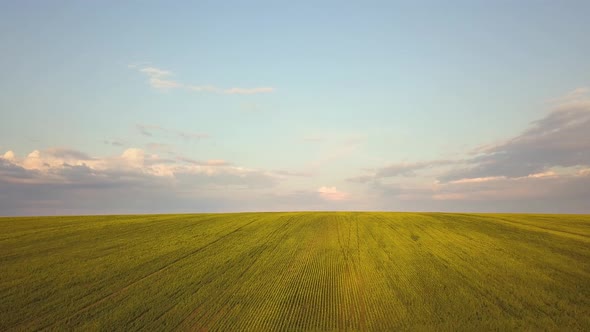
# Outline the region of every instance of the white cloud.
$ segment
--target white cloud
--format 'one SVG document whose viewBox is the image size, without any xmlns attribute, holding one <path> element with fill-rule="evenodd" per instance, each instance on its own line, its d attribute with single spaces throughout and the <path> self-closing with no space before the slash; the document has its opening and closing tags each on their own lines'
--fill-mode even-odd
<svg viewBox="0 0 590 332">
<path fill-rule="evenodd" d="M 319 188 L 318 187 L 317 191 L 320 196 L 324 199 L 331 201 L 339 201 L 348 199 L 350 196 L 348 193 L 337 190 L 337 188 L 335 187 L 331 187 L 323 186 Z"/>
<path fill-rule="evenodd" d="M 45 181 L 69 183 L 71 179 L 62 174 L 64 170 L 68 170 L 74 167 L 83 167 L 91 174 L 110 174 L 124 172 L 137 176 L 144 175 L 155 177 L 170 177 L 174 178 L 201 175 L 215 177 L 224 184 L 231 183 L 246 183 L 242 179 L 250 179 L 257 178 L 268 184 L 280 178 L 271 173 L 258 170 L 235 166 L 225 160 L 217 159 L 212 159 L 202 162 L 198 162 L 188 158 L 180 157 L 174 160 L 161 158 L 156 154 L 148 154 L 143 149 L 135 148 L 127 148 L 119 156 L 99 158 L 91 158 L 80 152 L 74 150 L 62 149 L 34 150 L 24 158 L 17 158 L 11 150 L 0 156 L 0 161 L 6 161 L 11 165 L 19 168 L 24 172 L 34 171 L 37 181 L 41 183 Z M 254 181 L 246 185 L 257 185 Z M 0 172 L 0 181 L 8 178 L 3 178 Z M 228 183 L 227 177 L 233 178 Z M 215 185 L 215 180 L 210 183 Z"/>
<path fill-rule="evenodd" d="M 143 166 L 145 161 L 145 153 L 142 149 L 134 148 L 130 148 L 125 150 L 121 156 L 121 159 L 128 163 L 130 165 L 134 167 L 138 167 L 138 168 Z"/>
<path fill-rule="evenodd" d="M 153 67 L 147 67 L 140 69 L 140 72 L 147 74 L 150 77 L 158 77 L 169 76 L 173 74 L 170 71 L 157 68 Z"/>
<path fill-rule="evenodd" d="M 169 80 L 165 80 L 158 78 L 150 78 L 149 82 L 151 86 L 157 89 L 165 89 L 178 88 L 182 87 L 182 84 L 175 81 Z"/>
<path fill-rule="evenodd" d="M 12 150 L 8 150 L 10 151 L 5 152 L 3 156 L 3 158 L 9 161 L 13 161 L 15 159 L 15 155 L 13 151 Z"/>
<path fill-rule="evenodd" d="M 149 78 L 148 82 L 151 86 L 156 89 L 160 89 L 164 90 L 183 87 L 183 84 L 173 80 L 165 78 L 173 75 L 171 71 L 170 71 L 154 67 L 144 67 L 138 70 Z M 136 67 L 129 67 L 132 68 L 138 68 Z"/>
<path fill-rule="evenodd" d="M 226 88 L 221 88 L 211 85 L 197 85 L 185 84 L 168 78 L 174 74 L 170 71 L 154 67 L 142 67 L 141 64 L 130 64 L 127 68 L 135 69 L 144 74 L 148 77 L 148 82 L 153 88 L 163 90 L 181 88 L 185 88 L 190 91 L 215 93 L 224 94 L 228 94 L 249 95 L 263 93 L 270 93 L 275 91 L 275 88 L 271 87 L 265 87 L 243 88 L 238 87 Z"/>
</svg>

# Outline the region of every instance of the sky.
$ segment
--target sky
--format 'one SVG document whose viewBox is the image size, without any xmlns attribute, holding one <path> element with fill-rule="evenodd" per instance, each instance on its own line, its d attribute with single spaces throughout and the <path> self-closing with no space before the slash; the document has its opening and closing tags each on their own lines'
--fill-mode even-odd
<svg viewBox="0 0 590 332">
<path fill-rule="evenodd" d="M 39 215 L 327 210 L 590 213 L 590 1 L 499 1 L 409 1 L 405 2 L 279 1 L 3 1 L 0 7 L 0 215 Z"/>
</svg>

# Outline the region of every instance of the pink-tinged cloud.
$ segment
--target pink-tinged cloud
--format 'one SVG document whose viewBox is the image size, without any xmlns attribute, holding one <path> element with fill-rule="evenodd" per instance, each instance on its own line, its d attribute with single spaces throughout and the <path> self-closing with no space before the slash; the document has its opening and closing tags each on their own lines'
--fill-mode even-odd
<svg viewBox="0 0 590 332">
<path fill-rule="evenodd" d="M 279 178 L 270 172 L 236 166 L 224 160 L 213 159 L 205 162 L 183 163 L 178 163 L 174 160 L 161 158 L 155 154 L 149 154 L 138 148 L 128 148 L 118 156 L 92 158 L 81 152 L 68 149 L 35 150 L 23 158 L 19 158 L 10 151 L 0 155 L 0 188 L 2 182 L 13 183 L 46 184 L 79 185 L 89 181 L 95 183 L 100 190 L 100 183 L 126 183 L 128 179 L 137 179 L 145 185 L 160 185 L 162 181 L 169 185 L 188 186 L 191 182 L 196 186 L 190 190 L 204 190 L 204 182 L 211 188 L 222 188 L 226 191 L 230 186 L 245 188 L 266 188 L 273 187 Z M 198 183 L 194 182 L 196 178 Z"/>
<path fill-rule="evenodd" d="M 507 178 L 504 176 L 494 176 L 492 177 L 488 177 L 470 178 L 466 178 L 458 180 L 453 181 L 449 182 L 453 184 L 472 183 L 477 183 L 488 182 L 497 180 L 501 180 Z"/>
<path fill-rule="evenodd" d="M 226 166 L 230 164 L 227 161 L 219 159 L 213 159 L 211 160 L 207 160 L 206 163 L 207 166 Z"/>
<path fill-rule="evenodd" d="M 340 191 L 335 187 L 329 187 L 323 186 L 319 188 L 318 188 L 317 192 L 323 199 L 331 201 L 339 201 L 348 199 L 350 196 L 348 193 Z"/>
<path fill-rule="evenodd" d="M 531 174 L 526 177 L 530 178 L 543 178 L 552 177 L 556 177 L 557 175 L 555 172 L 551 171 L 546 171 L 548 172 L 543 172 L 539 173 Z"/>
<path fill-rule="evenodd" d="M 13 151 L 11 150 L 10 150 L 5 153 L 4 152 L 3 158 L 9 161 L 14 161 L 15 159 L 15 155 Z"/>
</svg>

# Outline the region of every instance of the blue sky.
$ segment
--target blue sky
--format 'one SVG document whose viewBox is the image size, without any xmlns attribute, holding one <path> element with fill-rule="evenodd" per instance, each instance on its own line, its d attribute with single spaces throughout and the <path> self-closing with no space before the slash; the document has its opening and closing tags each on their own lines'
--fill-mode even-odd
<svg viewBox="0 0 590 332">
<path fill-rule="evenodd" d="M 17 1 L 0 3 L 0 202 L 0 214 L 39 214 L 290 210 L 396 210 L 589 212 L 590 191 L 581 184 L 590 184 L 590 37 L 590 3 L 583 1 L 535 1 L 371 2 L 352 4 L 337 2 L 185 2 L 141 1 L 129 2 Z"/>
</svg>

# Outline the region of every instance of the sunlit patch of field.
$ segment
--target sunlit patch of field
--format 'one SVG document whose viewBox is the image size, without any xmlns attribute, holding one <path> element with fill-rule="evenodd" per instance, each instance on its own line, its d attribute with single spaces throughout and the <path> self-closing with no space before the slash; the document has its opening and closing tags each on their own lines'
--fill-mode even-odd
<svg viewBox="0 0 590 332">
<path fill-rule="evenodd" d="M 590 216 L 560 215 L 311 212 L 307 213 L 274 213 L 4 218 L 0 219 L 0 331 L 25 330 L 177 330 L 263 331 L 270 330 L 491 330 L 590 330 Z"/>
</svg>

